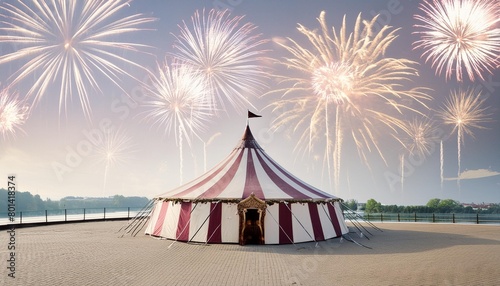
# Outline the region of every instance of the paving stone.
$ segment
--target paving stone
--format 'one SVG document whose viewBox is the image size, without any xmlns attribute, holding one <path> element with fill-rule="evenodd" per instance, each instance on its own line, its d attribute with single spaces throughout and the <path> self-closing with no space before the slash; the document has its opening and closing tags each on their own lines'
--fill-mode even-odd
<svg viewBox="0 0 500 286">
<path fill-rule="evenodd" d="M 16 229 L 16 279 L 8 277 L 7 260 L 10 252 L 7 248 L 8 235 L 4 230 L 0 235 L 0 241 L 4 246 L 0 249 L 1 267 L 0 285 L 207 285 L 436 285 L 497 285 L 500 274 L 500 226 L 492 225 L 429 224 L 413 223 L 381 223 L 377 224 L 383 231 L 370 230 L 374 235 L 364 239 L 352 234 L 356 241 L 372 248 L 365 248 L 345 240 L 335 239 L 317 243 L 305 243 L 293 245 L 253 245 L 243 246 L 231 244 L 210 245 L 178 242 L 153 238 L 140 233 L 135 237 L 125 236 L 120 238 L 117 232 L 123 225 L 124 221 L 107 221 L 103 222 L 77 223 Z"/>
</svg>

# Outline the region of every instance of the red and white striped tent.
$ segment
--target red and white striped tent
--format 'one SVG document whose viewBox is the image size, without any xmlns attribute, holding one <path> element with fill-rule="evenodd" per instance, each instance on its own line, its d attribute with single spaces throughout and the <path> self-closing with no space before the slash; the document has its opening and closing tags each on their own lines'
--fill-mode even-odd
<svg viewBox="0 0 500 286">
<path fill-rule="evenodd" d="M 230 243 L 283 244 L 323 240 L 338 237 L 348 232 L 340 206 L 340 199 L 303 182 L 275 162 L 257 143 L 247 125 L 243 137 L 228 157 L 202 176 L 182 186 L 154 198 L 155 201 L 146 230 L 146 234 L 174 240 L 213 243 Z"/>
</svg>

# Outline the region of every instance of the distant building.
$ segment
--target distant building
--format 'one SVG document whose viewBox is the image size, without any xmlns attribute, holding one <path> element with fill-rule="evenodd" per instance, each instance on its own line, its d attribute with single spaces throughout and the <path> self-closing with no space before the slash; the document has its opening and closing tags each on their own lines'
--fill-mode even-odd
<svg viewBox="0 0 500 286">
<path fill-rule="evenodd" d="M 482 202 L 484 203 L 462 203 L 462 206 L 465 207 L 470 207 L 474 210 L 486 210 L 490 208 L 493 204 L 491 203 L 486 203 Z"/>
</svg>

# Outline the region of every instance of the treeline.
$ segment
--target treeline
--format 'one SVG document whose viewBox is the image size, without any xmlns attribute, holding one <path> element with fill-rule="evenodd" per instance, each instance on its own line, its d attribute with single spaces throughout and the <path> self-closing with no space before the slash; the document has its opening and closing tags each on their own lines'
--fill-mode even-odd
<svg viewBox="0 0 500 286">
<path fill-rule="evenodd" d="M 383 205 L 380 203 L 373 199 L 369 199 L 364 206 L 360 207 L 359 209 L 366 213 L 470 213 L 493 214 L 500 214 L 500 204 L 491 204 L 488 209 L 475 209 L 470 206 L 464 206 L 458 201 L 450 199 L 444 199 L 432 198 L 426 205 L 416 206 Z M 358 205 L 357 200 L 348 200 L 343 203 L 351 209 L 354 210 L 358 209 Z"/>
<path fill-rule="evenodd" d="M 110 197 L 77 197 L 71 196 L 65 197 L 60 200 L 52 200 L 48 198 L 44 200 L 38 195 L 33 195 L 29 192 L 16 192 L 15 200 L 16 210 L 19 211 L 35 211 L 50 210 L 65 209 L 88 208 L 95 208 L 128 207 L 141 208 L 146 205 L 149 200 L 148 198 L 135 196 L 125 197 L 121 195 L 117 195 Z M 7 191 L 4 189 L 0 189 L 0 211 L 6 209 L 7 203 Z"/>
</svg>

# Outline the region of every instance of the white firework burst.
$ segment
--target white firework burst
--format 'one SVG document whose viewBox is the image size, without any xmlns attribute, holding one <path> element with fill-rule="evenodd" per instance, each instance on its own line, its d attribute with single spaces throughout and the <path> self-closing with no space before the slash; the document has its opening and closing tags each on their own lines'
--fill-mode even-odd
<svg viewBox="0 0 500 286">
<path fill-rule="evenodd" d="M 73 94 L 77 94 L 85 116 L 89 119 L 91 112 L 89 97 L 90 91 L 100 92 L 100 83 L 103 79 L 119 87 L 123 76 L 133 78 L 132 74 L 122 67 L 123 63 L 143 70 L 143 67 L 122 55 L 126 51 L 140 52 L 145 45 L 119 40 L 122 35 L 144 30 L 143 25 L 155 20 L 136 14 L 114 19 L 118 13 L 130 6 L 129 1 L 117 0 L 88 0 L 84 1 L 58 0 L 49 1 L 35 0 L 28 2 L 20 0 L 12 3 L 4 2 L 0 5 L 0 15 L 2 19 L 0 29 L 0 42 L 17 46 L 14 51 L 0 56 L 0 64 L 12 62 L 20 62 L 21 66 L 11 77 L 11 86 L 20 85 L 24 81 L 35 81 L 27 83 L 30 87 L 26 96 L 34 96 L 35 105 L 42 97 L 51 92 L 48 87 L 58 82 L 59 104 L 59 112 L 66 107 L 67 101 Z"/>
<path fill-rule="evenodd" d="M 420 30 L 416 34 L 420 35 L 421 39 L 415 43 L 415 48 L 420 48 L 424 50 L 422 55 L 427 61 L 431 61 L 436 70 L 437 74 L 445 73 L 446 79 L 450 79 L 455 71 L 457 81 L 463 81 L 462 69 L 465 69 L 470 80 L 474 81 L 476 76 L 483 79 L 483 72 L 491 73 L 499 66 L 500 48 L 500 29 L 498 25 L 500 21 L 500 6 L 498 0 L 435 0 L 431 1 L 425 0 L 420 4 L 419 8 L 425 14 L 413 16 L 421 23 L 414 26 Z"/>
</svg>

